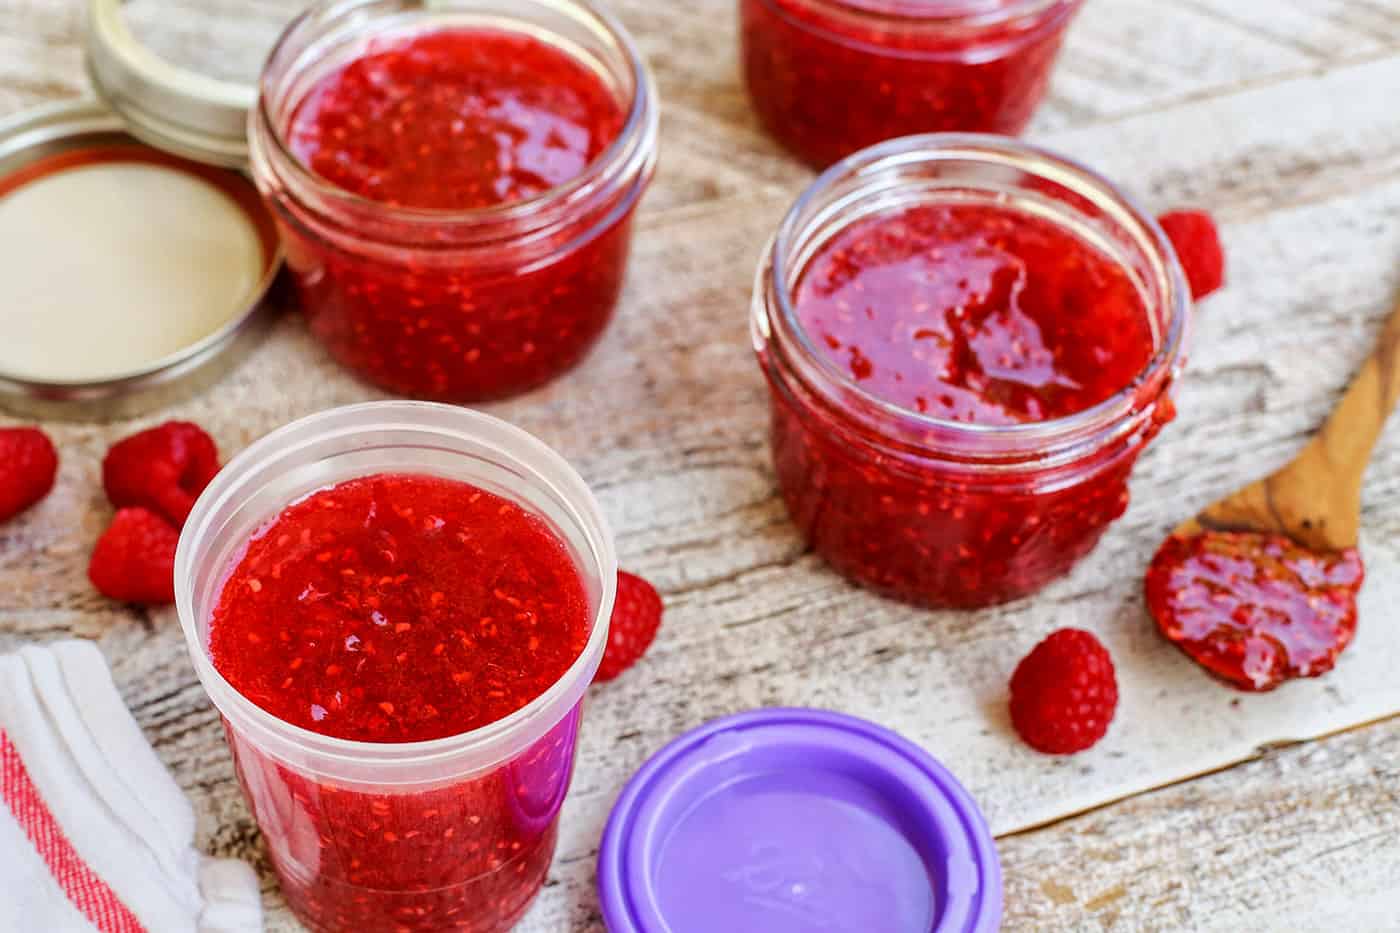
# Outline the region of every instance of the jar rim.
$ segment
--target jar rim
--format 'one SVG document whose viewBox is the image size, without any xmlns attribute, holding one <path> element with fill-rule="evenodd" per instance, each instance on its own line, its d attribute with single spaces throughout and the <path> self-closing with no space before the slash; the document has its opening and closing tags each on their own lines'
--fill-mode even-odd
<svg viewBox="0 0 1400 933">
<path fill-rule="evenodd" d="M 544 208 L 587 198 L 594 189 L 615 177 L 621 182 L 646 172 L 655 164 L 659 123 L 658 94 L 653 76 L 630 33 L 611 11 L 588 0 L 566 0 L 564 5 L 591 16 L 625 59 L 632 79 L 633 93 L 627 115 L 617 137 L 574 178 L 525 199 L 485 207 L 464 209 L 396 206 L 369 198 L 334 184 L 313 171 L 288 146 L 285 132 L 271 113 L 270 65 L 283 53 L 301 30 L 314 28 L 314 22 L 339 8 L 353 9 L 376 0 L 321 0 L 302 11 L 288 24 L 272 48 L 258 83 L 257 103 L 249 127 L 250 145 L 256 155 L 264 137 L 269 140 L 279 164 L 292 173 L 297 185 L 318 197 L 352 210 L 372 211 L 398 222 L 417 225 L 438 225 L 456 222 L 511 223 L 538 213 Z M 443 4 L 427 6 L 421 14 L 443 12 Z"/>
<path fill-rule="evenodd" d="M 1154 218 L 1109 179 L 1077 161 L 1023 140 L 989 134 L 935 133 L 893 139 L 857 152 L 827 169 L 802 193 L 783 219 L 760 266 L 758 286 L 776 306 L 776 316 L 759 310 L 761 294 L 754 296 L 756 339 L 775 337 L 784 349 L 795 349 L 831 387 L 856 399 L 880 417 L 909 423 L 956 446 L 996 441 L 1004 445 L 1001 452 L 1043 453 L 1047 448 L 1076 444 L 1120 424 L 1144 409 L 1139 400 L 1145 386 L 1167 383 L 1181 366 L 1191 315 L 1189 289 L 1173 247 Z M 947 420 L 899 405 L 865 388 L 819 348 L 799 319 L 788 283 L 788 273 L 808 215 L 837 182 L 848 177 L 874 176 L 897 167 L 929 160 L 966 160 L 1017 169 L 1029 176 L 1049 178 L 1099 207 L 1110 208 L 1116 219 L 1131 224 L 1150 248 L 1146 253 L 1162 295 L 1166 322 L 1154 353 L 1135 378 L 1102 401 L 1086 409 L 1056 418 L 1008 425 L 990 425 Z M 822 397 L 832 400 L 832 392 L 817 389 Z"/>
<path fill-rule="evenodd" d="M 500 419 L 465 407 L 429 402 L 395 400 L 360 403 L 325 410 L 279 427 L 248 446 L 225 466 L 196 501 L 180 538 L 174 565 L 177 612 L 197 676 L 219 712 L 284 747 L 284 753 L 263 747 L 266 753 L 285 758 L 285 749 L 316 755 L 318 760 L 350 766 L 413 768 L 480 754 L 484 768 L 514 752 L 488 756 L 555 709 L 563 716 L 580 700 L 603 657 L 615 593 L 616 557 L 611 533 L 598 503 L 578 473 L 558 453 L 527 432 Z M 195 596 L 198 550 L 213 533 L 219 510 L 245 490 L 241 486 L 250 473 L 272 458 L 286 459 L 316 443 L 339 437 L 356 437 L 393 429 L 417 430 L 489 443 L 517 445 L 519 465 L 530 462 L 533 470 L 568 508 L 587 540 L 595 568 L 579 568 L 585 575 L 597 569 L 602 591 L 587 643 L 572 664 L 550 687 L 515 712 L 478 728 L 433 740 L 396 743 L 381 743 L 337 738 L 290 723 L 257 705 L 231 684 L 215 666 L 201 637 Z M 560 716 L 542 725 L 551 729 Z"/>
<path fill-rule="evenodd" d="M 1083 0 L 801 0 L 815 7 L 823 7 L 850 15 L 891 23 L 935 27 L 981 28 L 997 26 L 1013 20 L 1047 14 L 1060 8 L 1077 5 Z"/>
</svg>

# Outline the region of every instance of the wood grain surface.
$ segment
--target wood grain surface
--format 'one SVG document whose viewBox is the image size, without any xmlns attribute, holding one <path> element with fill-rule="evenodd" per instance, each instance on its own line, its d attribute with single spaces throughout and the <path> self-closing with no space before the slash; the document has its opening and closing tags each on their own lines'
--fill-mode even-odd
<svg viewBox="0 0 1400 933">
<path fill-rule="evenodd" d="M 1313 550 L 1325 552 L 1354 548 L 1359 544 L 1362 494 L 1370 455 L 1400 397 L 1400 301 L 1381 327 L 1378 343 L 1321 427 L 1295 458 L 1266 477 L 1262 477 L 1208 505 L 1198 515 L 1179 524 L 1172 534 L 1186 538 L 1200 534 L 1205 529 L 1282 534 Z"/>
<path fill-rule="evenodd" d="M 733 0 L 618 0 L 615 5 L 656 71 L 664 102 L 662 169 L 641 213 L 629 285 L 616 321 L 593 357 L 563 381 L 489 410 L 535 433 L 574 463 L 597 492 L 616 531 L 623 565 L 655 580 L 669 603 L 666 627 L 651 655 L 632 673 L 593 693 L 552 877 L 523 931 L 601 931 L 592 884 L 598 832 L 624 779 L 666 740 L 716 714 L 780 703 L 834 707 L 884 722 L 926 745 L 963 777 L 1003 836 L 1009 930 L 1400 931 L 1400 720 L 1349 728 L 1400 711 L 1400 428 L 1381 440 L 1364 489 L 1363 546 L 1371 568 L 1359 639 L 1332 677 L 1249 698 L 1214 685 L 1155 635 L 1140 602 L 1140 573 L 1161 535 L 1214 498 L 1286 462 L 1318 424 L 1366 353 L 1400 283 L 1400 11 L 1390 0 L 1090 0 L 1074 28 L 1033 138 L 1083 159 L 1130 188 L 1149 208 L 1205 204 L 1222 220 L 1231 267 L 1229 288 L 1200 308 L 1178 419 L 1143 459 L 1133 480 L 1134 505 L 1081 567 L 1034 599 L 982 613 L 927 613 L 877 599 L 845 585 L 802 548 L 777 497 L 766 448 L 766 395 L 746 338 L 749 291 L 759 247 L 810 176 L 757 131 L 736 76 Z M 107 603 L 83 577 L 89 549 L 111 515 L 98 484 L 99 460 L 112 439 L 172 415 L 205 423 L 226 453 L 303 414 L 377 395 L 339 372 L 290 314 L 248 363 L 204 397 L 130 424 L 47 424 L 64 457 L 58 488 L 39 508 L 0 528 L 0 651 L 25 641 L 74 635 L 98 640 L 136 717 L 195 804 L 205 848 L 264 862 L 213 713 L 191 670 L 172 610 L 144 611 Z M 1069 623 L 1095 629 L 1115 652 L 1125 695 L 1119 720 L 1104 743 L 1086 756 L 1051 760 L 1022 749 L 1006 725 L 1004 685 L 1016 658 L 1052 629 Z M 234 78 L 246 73 L 277 24 L 299 5 L 281 0 L 131 0 L 137 30 L 171 58 Z M 79 0 L 0 0 L 0 115 L 85 92 Z M 270 931 L 296 930 L 265 870 Z M 1350 729 L 1300 746 L 1279 743 Z"/>
</svg>

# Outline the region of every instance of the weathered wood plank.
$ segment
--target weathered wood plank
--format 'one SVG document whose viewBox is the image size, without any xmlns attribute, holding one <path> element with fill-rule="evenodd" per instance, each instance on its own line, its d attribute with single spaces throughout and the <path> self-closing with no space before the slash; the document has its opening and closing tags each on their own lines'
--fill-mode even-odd
<svg viewBox="0 0 1400 933">
<path fill-rule="evenodd" d="M 1267 40 L 1320 61 L 1352 60 L 1392 49 L 1400 42 L 1400 9 L 1382 0 L 1291 0 L 1285 2 L 1267 0 L 1186 0 L 1178 5 L 1199 11 L 1223 29 L 1233 28 Z"/>
<path fill-rule="evenodd" d="M 1400 579 L 1400 437 L 1384 442 L 1367 488 L 1367 544 L 1372 573 L 1362 637 L 1334 677 L 1261 698 L 1236 697 L 1211 683 L 1154 636 L 1137 597 L 1137 578 L 1160 534 L 1204 502 L 1287 458 L 1345 382 L 1400 279 L 1400 122 L 1392 98 L 1400 80 L 1399 38 L 1385 3 L 1294 4 L 1091 0 L 1073 35 L 1037 136 L 1130 183 L 1153 207 L 1200 201 L 1221 213 L 1233 265 L 1230 289 L 1203 308 L 1179 420 L 1140 465 L 1132 508 L 1080 570 L 1033 601 L 978 614 L 924 613 L 872 598 L 842 584 L 802 549 L 775 494 L 766 448 L 765 392 L 749 351 L 745 314 L 758 249 L 808 177 L 756 131 L 736 78 L 730 0 L 688 6 L 624 0 L 621 11 L 656 67 L 666 103 L 663 168 L 643 211 L 631 280 L 617 321 L 596 354 L 565 381 L 491 410 L 538 434 L 581 468 L 617 529 L 624 564 L 655 579 L 668 596 L 668 626 L 646 664 L 593 696 L 553 880 L 525 927 L 529 931 L 592 930 L 592 856 L 607 809 L 625 778 L 670 736 L 715 715 L 769 702 L 839 707 L 895 726 L 940 754 L 967 781 L 1005 831 L 1227 763 L 1272 740 L 1305 736 L 1396 707 L 1399 640 L 1382 625 Z M 1369 837 L 1295 801 L 1323 794 L 1303 749 L 1007 840 L 1011 928 L 1293 929 L 1292 919 L 1355 918 L 1338 879 L 1359 874 L 1357 911 L 1391 905 L 1381 884 L 1400 856 L 1394 843 Z M 83 578 L 88 551 L 108 516 L 97 468 L 108 443 L 135 426 L 49 425 L 65 457 L 58 490 L 34 512 L 0 528 L 0 647 L 72 633 L 99 640 L 128 702 L 197 806 L 202 842 L 213 851 L 258 858 L 257 836 L 238 795 L 216 720 L 191 674 L 173 613 L 126 611 L 93 594 Z M 1068 762 L 1035 757 L 1010 738 L 1003 711 L 1005 679 L 1016 656 L 1053 627 L 1076 623 L 1101 631 L 1116 653 L 1125 690 L 1122 719 L 1101 748 Z M 146 420 L 186 416 L 209 426 L 227 453 L 296 416 L 375 395 L 336 369 L 291 317 L 251 361 L 207 396 Z M 10 0 L 0 11 L 0 113 L 81 91 L 76 0 Z M 288 1 L 137 0 L 137 16 L 178 11 L 171 49 L 216 49 L 231 70 L 246 66 L 237 49 L 254 42 L 253 16 L 274 16 Z M 1318 744 L 1339 766 L 1336 803 L 1358 808 L 1375 830 L 1394 826 L 1395 726 Z M 1261 866 L 1296 867 L 1293 854 L 1317 853 L 1303 869 L 1321 893 L 1312 909 Z M 1211 846 L 1215 824 L 1294 844 Z M 251 23 L 234 37 L 216 23 L 242 11 Z M 271 930 L 295 928 L 276 908 Z M 1199 806 L 1190 820 L 1171 821 L 1180 807 Z M 1136 840 L 1137 821 L 1159 828 Z"/>
<path fill-rule="evenodd" d="M 1400 828 L 1400 722 L 1390 722 L 1307 746 L 1274 751 L 1259 761 L 999 842 L 1007 876 L 1007 930 L 1228 931 L 1232 933 L 1327 933 L 1338 930 L 1386 933 L 1400 930 L 1400 849 L 1392 843 Z"/>
</svg>

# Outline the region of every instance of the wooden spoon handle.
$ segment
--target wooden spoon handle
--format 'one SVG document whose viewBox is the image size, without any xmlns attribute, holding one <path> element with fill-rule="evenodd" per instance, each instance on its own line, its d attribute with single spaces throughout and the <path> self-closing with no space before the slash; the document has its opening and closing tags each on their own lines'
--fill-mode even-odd
<svg viewBox="0 0 1400 933">
<path fill-rule="evenodd" d="M 1313 549 L 1334 550 L 1356 546 L 1358 540 L 1362 485 L 1365 468 L 1389 414 L 1400 400 L 1400 301 L 1385 322 L 1376 346 L 1324 424 L 1297 458 L 1253 491 L 1264 495 L 1258 506 L 1286 533 Z"/>
<path fill-rule="evenodd" d="M 1400 399 L 1400 301 L 1386 321 L 1374 349 L 1310 445 L 1320 447 L 1338 480 L 1349 471 L 1354 472 L 1358 483 L 1388 417 Z"/>
</svg>

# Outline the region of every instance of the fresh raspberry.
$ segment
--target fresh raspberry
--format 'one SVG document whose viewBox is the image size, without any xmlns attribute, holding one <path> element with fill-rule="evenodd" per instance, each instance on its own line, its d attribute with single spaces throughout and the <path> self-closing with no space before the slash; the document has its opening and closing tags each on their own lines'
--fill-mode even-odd
<svg viewBox="0 0 1400 933">
<path fill-rule="evenodd" d="M 57 453 L 50 439 L 41 431 L 35 428 L 0 429 L 0 522 L 7 520 L 43 499 L 54 485 L 58 464 Z"/>
<path fill-rule="evenodd" d="M 663 609 L 662 599 L 650 583 L 638 576 L 620 571 L 618 575 L 616 600 L 613 610 L 605 654 L 595 677 L 595 681 L 610 681 L 630 667 L 644 655 L 654 639 L 660 625 Z"/>
<path fill-rule="evenodd" d="M 1118 695 L 1113 662 L 1108 652 L 1093 634 L 1079 629 L 1062 629 L 1053 633 L 1035 647 L 1017 666 L 1010 681 L 1010 712 L 1014 727 L 1025 742 L 1037 750 L 1050 754 L 1068 754 L 1088 749 L 1104 736 L 1114 716 Z"/>
<path fill-rule="evenodd" d="M 198 425 L 187 422 L 169 422 L 125 438 L 110 449 L 103 463 L 103 483 L 109 500 L 118 507 L 140 506 L 161 514 L 178 528 L 182 527 L 198 496 L 219 471 L 218 451 L 213 441 Z"/>
<path fill-rule="evenodd" d="M 120 509 L 95 547 L 88 569 L 89 579 L 99 591 L 110 598 L 127 602 L 157 605 L 174 602 L 174 561 L 179 533 L 161 516 L 142 507 Z"/>
<path fill-rule="evenodd" d="M 1212 217 L 1204 211 L 1182 210 L 1165 213 L 1158 218 L 1158 222 L 1172 243 L 1185 272 L 1194 299 L 1200 300 L 1218 289 L 1224 284 L 1225 270 L 1225 258 L 1217 227 Z"/>
</svg>

